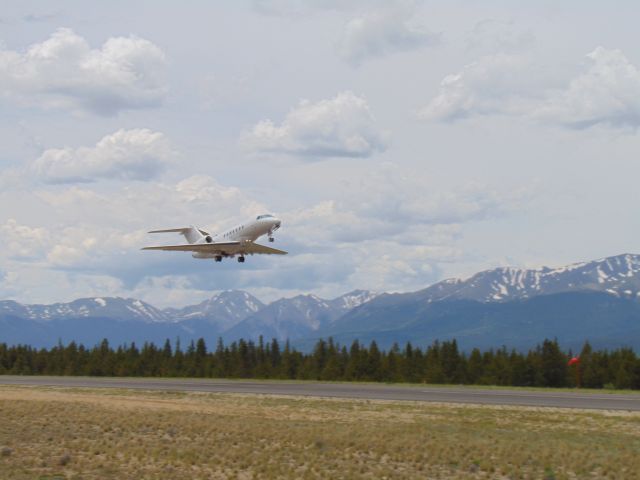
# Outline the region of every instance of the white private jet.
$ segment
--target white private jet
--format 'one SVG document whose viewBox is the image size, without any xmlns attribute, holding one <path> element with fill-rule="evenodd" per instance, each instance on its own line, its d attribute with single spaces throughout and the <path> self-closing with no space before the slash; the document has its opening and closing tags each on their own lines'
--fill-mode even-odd
<svg viewBox="0 0 640 480">
<path fill-rule="evenodd" d="M 237 257 L 238 262 L 243 263 L 246 255 L 261 254 L 272 254 L 285 255 L 287 252 L 255 243 L 260 236 L 267 235 L 270 243 L 274 241 L 273 233 L 281 227 L 281 221 L 273 215 L 263 214 L 252 220 L 237 226 L 220 234 L 212 235 L 205 231 L 193 226 L 182 228 L 155 230 L 147 233 L 158 233 L 173 232 L 182 234 L 189 244 L 145 247 L 141 250 L 189 251 L 193 252 L 191 257 L 201 259 L 213 259 L 217 262 L 221 262 L 224 257 Z"/>
</svg>

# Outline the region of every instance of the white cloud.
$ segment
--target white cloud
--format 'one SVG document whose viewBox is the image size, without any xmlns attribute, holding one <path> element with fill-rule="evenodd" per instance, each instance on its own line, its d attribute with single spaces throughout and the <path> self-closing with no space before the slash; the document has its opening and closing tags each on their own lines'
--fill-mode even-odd
<svg viewBox="0 0 640 480">
<path fill-rule="evenodd" d="M 54 267 L 66 267 L 85 263 L 88 259 L 88 255 L 82 249 L 75 246 L 61 245 L 55 245 L 47 255 L 47 259 L 50 265 Z"/>
<path fill-rule="evenodd" d="M 38 265 L 17 267 L 11 266 L 4 279 L 0 279 L 0 294 L 3 299 L 15 299 L 20 302 L 27 303 L 51 303 L 69 301 L 79 298 L 101 296 L 121 296 L 126 292 L 123 288 L 123 284 L 116 278 L 106 275 L 102 275 L 75 273 L 71 275 L 65 271 L 44 269 Z"/>
<path fill-rule="evenodd" d="M 387 148 L 388 135 L 377 127 L 375 120 L 365 99 L 347 91 L 339 94 L 333 98 L 313 103 L 307 100 L 302 100 L 297 107 L 291 110 L 279 126 L 268 120 L 261 121 L 243 138 L 251 149 L 262 152 L 287 154 L 310 159 L 333 157 L 368 157 Z"/>
<path fill-rule="evenodd" d="M 346 180 L 344 188 L 345 193 L 341 207 L 351 209 L 360 216 L 408 226 L 418 224 L 452 224 L 482 219 L 492 215 L 504 213 L 509 193 L 499 192 L 485 185 L 472 183 L 453 189 L 442 190 L 424 173 L 405 169 L 393 163 L 386 163 L 368 172 L 360 177 Z"/>
<path fill-rule="evenodd" d="M 200 301 L 214 290 L 246 286 L 253 280 L 241 278 L 242 272 L 229 262 L 214 269 L 211 263 L 193 260 L 189 255 L 139 251 L 142 246 L 183 242 L 179 235 L 152 236 L 145 233 L 150 229 L 194 224 L 214 233 L 267 209 L 236 187 L 223 185 L 207 175 L 194 175 L 175 183 L 163 184 L 151 182 L 134 185 L 116 184 L 105 190 L 96 186 L 41 186 L 30 194 L 20 196 L 23 211 L 39 211 L 30 214 L 28 222 L 9 219 L 0 224 L 0 297 L 32 302 L 66 301 L 82 296 L 103 295 L 135 296 L 164 306 L 185 304 Z M 0 205 L 13 197 L 13 193 L 0 191 Z M 249 269 L 258 268 L 261 259 L 256 258 L 246 264 Z"/>
<path fill-rule="evenodd" d="M 32 166 L 33 171 L 47 182 L 54 183 L 91 182 L 101 179 L 148 180 L 157 176 L 166 166 L 174 154 L 164 134 L 146 129 L 121 130 L 104 137 L 93 147 L 57 148 L 45 150 Z"/>
<path fill-rule="evenodd" d="M 424 46 L 438 44 L 441 36 L 431 32 L 415 22 L 413 9 L 401 5 L 380 10 L 368 12 L 350 20 L 346 25 L 339 46 L 341 55 L 352 64 L 357 65 L 368 59 L 394 53 L 414 50 Z"/>
<path fill-rule="evenodd" d="M 138 229 L 147 229 L 194 224 L 204 228 L 223 228 L 227 222 L 235 222 L 268 210 L 265 206 L 251 198 L 239 188 L 220 184 L 216 179 L 205 175 L 194 175 L 173 183 L 159 183 L 151 182 L 133 185 L 125 184 L 107 193 L 103 193 L 88 186 L 59 189 L 43 189 L 35 192 L 36 197 L 49 207 L 57 220 L 67 225 L 75 225 L 80 222 L 90 228 L 107 225 L 127 231 Z M 101 212 L 98 217 L 94 212 Z"/>
<path fill-rule="evenodd" d="M 202 289 L 192 278 L 184 275 L 162 275 L 160 276 L 149 276 L 144 278 L 131 290 L 127 294 L 134 298 L 141 298 L 153 305 L 161 308 L 166 307 L 174 307 L 182 305 L 196 304 L 212 296 L 213 292 L 206 288 Z"/>
<path fill-rule="evenodd" d="M 464 67 L 460 72 L 448 75 L 442 80 L 439 93 L 418 113 L 422 119 L 450 122 L 475 116 L 498 115 L 510 115 L 534 121 L 580 129 L 601 125 L 617 128 L 637 128 L 640 124 L 640 70 L 619 50 L 610 50 L 598 47 L 586 56 L 590 64 L 586 70 L 569 81 L 567 88 L 551 88 L 551 78 L 543 78 L 543 69 L 537 67 L 525 56 L 509 54 L 499 54 L 486 56 Z"/>
<path fill-rule="evenodd" d="M 288 223 L 287 230 L 295 240 L 304 244 L 300 247 L 312 251 L 327 245 L 344 244 L 350 248 L 365 241 L 392 241 L 399 245 L 451 245 L 461 232 L 461 226 L 466 223 L 500 217 L 522 208 L 532 196 L 532 189 L 495 189 L 484 185 L 471 183 L 454 189 L 442 189 L 421 172 L 403 169 L 394 164 L 385 164 L 362 175 L 342 182 L 341 192 L 332 199 L 320 202 L 313 206 L 286 212 Z"/>
<path fill-rule="evenodd" d="M 537 119 L 558 123 L 571 128 L 585 128 L 599 124 L 612 127 L 633 128 L 640 126 L 640 70 L 628 60 L 622 51 L 615 49 L 607 49 L 600 46 L 587 55 L 590 65 L 586 71 L 572 80 L 566 90 L 552 96 L 533 114 Z"/>
<path fill-rule="evenodd" d="M 15 243 L 24 246 L 24 238 L 42 239 L 30 249 L 40 254 L 30 258 L 0 252 L 0 259 L 9 279 L 0 282 L 0 295 L 40 301 L 63 300 L 88 295 L 117 295 L 141 298 L 159 306 L 171 306 L 195 303 L 221 288 L 239 288 L 262 294 L 266 300 L 310 291 L 330 297 L 355 287 L 389 291 L 418 289 L 440 278 L 442 266 L 465 258 L 459 246 L 465 223 L 501 215 L 510 209 L 516 194 L 500 193 L 474 185 L 452 191 L 437 188 L 423 175 L 405 170 L 395 165 L 385 165 L 360 179 L 344 182 L 334 200 L 327 200 L 311 207 L 280 212 L 285 224 L 278 236 L 278 245 L 292 253 L 280 259 L 253 257 L 240 269 L 231 261 L 219 265 L 191 259 L 188 254 L 138 251 L 141 246 L 181 241 L 176 235 L 152 236 L 145 233 L 146 229 L 194 224 L 215 232 L 266 208 L 236 187 L 220 185 L 214 178 L 201 175 L 192 176 L 174 184 L 145 183 L 136 188 L 124 186 L 105 194 L 86 188 L 49 189 L 35 194 L 50 210 L 56 226 L 12 228 L 21 232 Z M 35 284 L 35 265 L 43 278 L 56 279 L 46 290 Z M 203 219 L 218 221 L 213 227 L 205 223 Z M 28 294 L 20 294 L 20 288 L 30 289 Z M 215 216 L 211 212 L 211 205 L 215 205 Z"/>
<path fill-rule="evenodd" d="M 166 60 L 163 51 L 150 41 L 134 36 L 109 38 L 100 49 L 92 49 L 86 40 L 69 29 L 63 27 L 54 32 L 48 40 L 31 45 L 24 53 L 0 48 L 0 87 L 5 97 L 10 97 L 28 105 L 69 108 L 75 111 L 87 111 L 101 115 L 113 115 L 122 110 L 153 107 L 161 104 L 167 92 L 165 77 Z"/>
<path fill-rule="evenodd" d="M 32 252 L 36 246 L 40 248 L 39 260 L 43 268 L 80 270 L 120 275 L 123 281 L 143 278 L 150 263 L 165 262 L 171 266 L 180 256 L 164 255 L 138 251 L 142 246 L 183 240 L 177 235 L 149 236 L 145 232 L 152 229 L 197 225 L 213 233 L 268 209 L 235 187 L 222 185 L 213 178 L 203 175 L 195 175 L 171 184 L 148 183 L 135 185 L 125 185 L 105 193 L 84 187 L 45 189 L 34 192 L 42 210 L 47 212 L 46 216 L 55 219 L 55 224 L 48 223 L 48 228 L 15 227 L 11 222 L 0 228 L 1 243 L 12 245 L 11 252 L 19 252 L 18 247 Z M 182 258 L 182 271 L 190 269 L 191 264 L 187 258 Z M 42 239 L 34 246 L 30 246 L 36 239 Z M 210 210 L 213 204 L 215 213 Z"/>
<path fill-rule="evenodd" d="M 8 219 L 4 224 L 0 226 L 0 239 L 2 239 L 2 256 L 10 258 L 15 258 L 29 261 L 38 258 L 46 247 L 49 239 L 49 235 L 45 228 L 37 227 L 31 227 L 19 224 L 15 219 Z"/>
<path fill-rule="evenodd" d="M 153 236 L 144 233 L 150 229 L 195 224 L 214 233 L 267 209 L 236 186 L 224 186 L 210 176 L 194 175 L 172 184 L 145 183 L 134 186 L 119 185 L 105 193 L 88 186 L 45 187 L 34 193 L 46 216 L 56 220 L 44 226 L 23 227 L 13 222 L 0 229 L 0 241 L 12 250 L 0 253 L 3 270 L 23 280 L 5 283 L 0 293 L 12 294 L 18 286 L 32 286 L 32 271 L 36 264 L 46 278 L 53 278 L 53 271 L 67 275 L 47 292 L 36 289 L 41 298 L 69 297 L 79 278 L 94 282 L 77 290 L 85 294 L 135 296 L 165 306 L 194 302 L 221 288 L 239 288 L 262 292 L 269 286 L 268 298 L 309 291 L 329 296 L 357 287 L 385 290 L 407 290 L 422 287 L 439 278 L 442 265 L 464 258 L 459 246 L 465 223 L 507 214 L 519 197 L 517 192 L 500 192 L 476 184 L 448 191 L 438 187 L 423 174 L 386 163 L 359 177 L 342 182 L 338 192 L 317 205 L 281 211 L 284 225 L 277 238 L 280 246 L 292 254 L 278 259 L 253 257 L 240 269 L 230 261 L 219 265 L 191 259 L 188 254 L 139 251 L 142 246 L 182 241 L 177 235 Z"/>
<path fill-rule="evenodd" d="M 524 57 L 504 54 L 497 54 L 483 57 L 476 61 L 467 65 L 459 72 L 445 76 L 440 85 L 440 91 L 419 113 L 420 117 L 427 120 L 446 121 L 453 121 L 478 115 L 501 114 L 521 114 L 531 100 L 528 94 L 531 93 L 532 80 L 529 76 L 529 63 Z"/>
<path fill-rule="evenodd" d="M 184 179 L 176 184 L 175 190 L 182 200 L 189 202 L 201 202 L 203 203 L 214 202 L 218 204 L 226 203 L 242 197 L 242 192 L 237 187 L 227 186 L 223 186 L 210 176 L 199 174 Z"/>
<path fill-rule="evenodd" d="M 507 188 L 496 189 L 485 185 L 471 183 L 455 188 L 442 188 L 420 171 L 411 171 L 394 164 L 386 164 L 341 183 L 339 193 L 328 199 L 312 206 L 284 212 L 282 216 L 285 221 L 282 234 L 294 256 L 288 259 L 287 283 L 279 286 L 286 289 L 299 284 L 308 289 L 336 293 L 351 288 L 364 288 L 385 291 L 405 291 L 424 287 L 441 277 L 443 265 L 463 261 L 466 253 L 460 245 L 469 224 L 504 217 L 524 208 L 532 195 L 531 189 Z M 305 269 L 296 269 L 291 262 Z"/>
<path fill-rule="evenodd" d="M 430 245 L 426 244 L 406 245 L 399 247 L 392 241 L 379 240 L 374 242 L 366 242 L 363 248 L 356 248 L 353 269 L 348 278 L 349 283 L 355 285 L 366 285 L 367 289 L 378 291 L 406 291 L 425 287 L 439 277 L 440 271 L 439 264 L 459 261 L 463 256 L 459 248 L 449 245 Z"/>
</svg>

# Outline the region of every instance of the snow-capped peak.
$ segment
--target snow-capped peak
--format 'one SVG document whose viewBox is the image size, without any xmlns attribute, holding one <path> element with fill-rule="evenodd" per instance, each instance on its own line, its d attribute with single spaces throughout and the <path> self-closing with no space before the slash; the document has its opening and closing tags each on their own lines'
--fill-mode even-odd
<svg viewBox="0 0 640 480">
<path fill-rule="evenodd" d="M 183 322 L 204 321 L 216 327 L 218 330 L 223 331 L 230 328 L 250 315 L 260 310 L 264 305 L 261 301 L 248 293 L 243 291 L 231 290 L 226 290 L 217 293 L 208 299 L 199 304 L 177 309 L 166 309 L 164 312 L 171 316 L 174 322 Z"/>
<path fill-rule="evenodd" d="M 593 290 L 606 292 L 614 295 L 635 298 L 640 290 L 640 255 L 625 254 L 587 262 L 578 263 L 556 268 L 543 267 L 538 269 L 525 269 L 510 267 L 502 267 L 480 272 L 464 280 L 444 280 L 420 292 L 431 301 L 446 299 L 472 299 L 486 302 L 511 300 L 532 297 L 537 295 L 584 290 Z"/>
<path fill-rule="evenodd" d="M 49 321 L 58 319 L 98 317 L 125 320 L 138 320 L 146 322 L 163 322 L 168 320 L 167 316 L 159 310 L 152 306 L 139 300 L 116 297 L 95 297 L 78 299 L 68 303 L 58 303 L 46 305 L 41 304 L 23 305 L 15 304 L 12 308 L 12 313 L 18 316 L 40 321 Z M 0 302 L 2 306 L 7 307 L 10 302 Z M 9 313 L 4 307 L 5 313 Z"/>
<path fill-rule="evenodd" d="M 379 293 L 366 290 L 355 290 L 337 298 L 333 300 L 334 305 L 344 310 L 349 310 L 357 307 L 375 298 L 379 295 Z"/>
</svg>

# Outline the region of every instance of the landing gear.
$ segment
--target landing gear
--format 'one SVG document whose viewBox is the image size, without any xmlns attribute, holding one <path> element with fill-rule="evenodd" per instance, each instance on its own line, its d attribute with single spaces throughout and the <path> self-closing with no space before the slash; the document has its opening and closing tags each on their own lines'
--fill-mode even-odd
<svg viewBox="0 0 640 480">
<path fill-rule="evenodd" d="M 245 257 L 243 256 L 239 256 L 237 260 L 238 260 L 239 263 L 244 263 L 245 261 Z"/>
<path fill-rule="evenodd" d="M 270 236 L 268 239 L 269 242 L 273 242 L 275 241 L 274 237 Z"/>
<path fill-rule="evenodd" d="M 214 257 L 216 263 L 217 262 L 221 262 L 222 260 L 222 256 L 220 255 L 218 255 Z"/>
</svg>

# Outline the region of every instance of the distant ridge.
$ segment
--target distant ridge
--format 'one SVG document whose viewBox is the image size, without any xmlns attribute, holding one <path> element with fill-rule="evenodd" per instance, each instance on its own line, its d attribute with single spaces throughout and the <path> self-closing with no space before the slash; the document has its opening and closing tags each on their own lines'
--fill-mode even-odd
<svg viewBox="0 0 640 480">
<path fill-rule="evenodd" d="M 419 292 L 432 301 L 448 299 L 467 299 L 488 302 L 531 298 L 535 296 L 557 293 L 581 291 L 602 291 L 624 298 L 640 299 L 640 255 L 623 254 L 589 262 L 577 263 L 558 268 L 523 269 L 508 267 L 497 268 L 480 272 L 465 280 L 450 279 L 439 282 Z"/>
<path fill-rule="evenodd" d="M 578 263 L 559 268 L 524 269 L 503 267 L 482 271 L 466 279 L 446 279 L 417 292 L 388 294 L 357 290 L 330 300 L 308 295 L 279 299 L 267 305 L 244 291 L 223 291 L 198 304 L 181 308 L 158 309 L 143 301 L 129 298 L 97 297 L 50 305 L 23 305 L 13 301 L 0 301 L 0 342 L 50 346 L 60 340 L 64 342 L 75 340 L 91 345 L 106 337 L 113 343 L 153 341 L 159 343 L 166 339 L 180 337 L 183 343 L 203 336 L 211 346 L 217 337 L 223 337 L 227 342 L 239 339 L 288 339 L 299 345 L 309 345 L 320 336 L 330 336 L 343 343 L 358 339 L 367 341 L 375 340 L 386 349 L 396 341 L 429 343 L 435 339 L 457 338 L 462 347 L 499 347 L 504 344 L 526 349 L 544 336 L 557 338 L 572 348 L 588 338 L 595 345 L 603 347 L 630 346 L 640 349 L 640 255 L 624 254 L 588 262 Z"/>
</svg>

